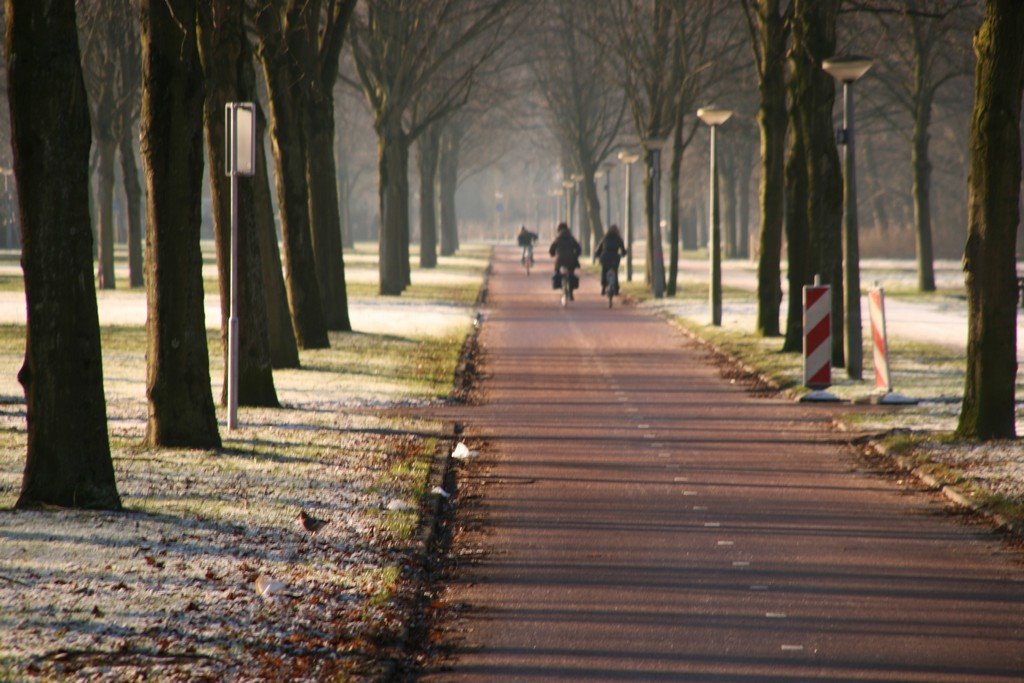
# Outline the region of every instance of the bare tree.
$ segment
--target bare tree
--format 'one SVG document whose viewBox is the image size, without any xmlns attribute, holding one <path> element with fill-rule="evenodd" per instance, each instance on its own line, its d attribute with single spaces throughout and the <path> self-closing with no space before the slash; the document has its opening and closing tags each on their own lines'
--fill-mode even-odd
<svg viewBox="0 0 1024 683">
<path fill-rule="evenodd" d="M 762 336 L 776 336 L 780 335 L 779 314 L 782 299 L 781 280 L 781 252 L 784 217 L 786 115 L 785 60 L 789 15 L 793 4 L 787 0 L 743 0 L 743 6 L 747 16 L 758 79 L 760 101 L 757 115 L 761 142 L 760 214 L 761 218 L 760 246 L 758 260 L 758 308 L 756 328 Z"/>
<path fill-rule="evenodd" d="M 604 235 L 595 174 L 613 150 L 626 112 L 626 102 L 621 87 L 611 75 L 614 71 L 612 55 L 583 29 L 589 26 L 593 31 L 599 21 L 594 5 L 581 5 L 570 0 L 557 0 L 549 4 L 551 11 L 543 15 L 532 32 L 531 47 L 536 59 L 531 62 L 532 72 L 547 113 L 548 125 L 574 170 L 583 175 L 582 186 L 585 221 L 581 221 L 581 238 L 585 254 L 591 254 Z"/>
<path fill-rule="evenodd" d="M 141 286 L 141 223 L 139 213 L 140 190 L 131 142 L 138 114 L 139 90 L 139 58 L 137 10 L 129 0 L 77 0 L 78 15 L 83 42 L 83 69 L 90 98 L 92 121 L 97 158 L 96 178 L 97 194 L 96 198 L 98 251 L 97 284 L 102 289 L 113 289 L 115 285 L 114 262 L 114 245 L 115 239 L 113 202 L 116 156 L 121 153 L 129 228 L 130 268 L 130 273 L 135 275 L 131 286 Z"/>
<path fill-rule="evenodd" d="M 1013 0 L 987 0 L 984 20 L 975 37 L 976 64 L 974 114 L 971 126 L 971 162 L 969 182 L 969 235 L 963 259 L 968 302 L 968 336 L 965 391 L 957 431 L 960 437 L 984 439 L 1015 438 L 1015 380 L 1017 372 L 1016 321 L 1017 317 L 1016 242 L 1020 216 L 1021 156 L 1021 102 L 1024 91 L 1024 4 Z"/>
<path fill-rule="evenodd" d="M 842 185 L 833 125 L 834 84 L 831 76 L 822 70 L 821 62 L 835 53 L 839 0 L 793 0 L 790 93 L 791 148 L 787 166 L 786 226 L 789 249 L 789 313 L 784 350 L 797 351 L 802 347 L 802 307 L 800 293 L 804 285 L 813 283 L 814 275 L 820 274 L 822 283 L 831 285 L 832 366 L 845 366 L 843 339 L 844 311 L 841 226 L 842 212 Z"/>
<path fill-rule="evenodd" d="M 410 281 L 408 156 L 411 143 L 469 97 L 477 70 L 491 57 L 511 32 L 501 32 L 521 3 L 516 0 L 380 0 L 366 5 L 355 16 L 351 41 L 360 83 L 374 116 L 374 126 L 379 139 L 380 255 L 380 294 L 400 295 Z M 439 94 L 428 103 L 417 99 L 427 87 L 439 88 Z M 408 120 L 417 101 L 421 104 L 414 121 Z"/>
<path fill-rule="evenodd" d="M 306 180 L 308 139 L 303 129 L 310 102 L 310 88 L 302 81 L 310 76 L 305 69 L 308 63 L 309 34 L 318 16 L 313 15 L 314 4 L 298 0 L 260 0 L 254 10 L 258 37 L 257 51 L 264 73 L 270 107 L 270 132 L 275 158 L 278 200 L 285 251 L 286 284 L 295 335 L 300 347 L 306 349 L 329 347 L 326 319 L 314 254 L 309 188 Z"/>
<path fill-rule="evenodd" d="M 226 166 L 225 105 L 230 102 L 254 101 L 256 97 L 252 50 L 245 32 L 243 0 L 210 0 L 199 7 L 200 49 L 206 80 L 204 122 L 210 167 L 210 178 L 221 304 L 221 334 L 225 377 L 221 399 L 222 406 L 227 403 L 229 342 L 231 223 L 230 181 L 222 171 Z M 238 405 L 275 407 L 279 405 L 273 380 L 267 310 L 264 290 L 254 185 L 259 179 L 244 179 L 238 186 L 238 324 L 239 344 L 238 367 Z"/>
<path fill-rule="evenodd" d="M 14 159 L 22 233 L 22 253 L 27 315 L 26 359 L 17 376 L 25 391 L 27 423 L 27 459 L 17 508 L 51 505 L 118 510 L 121 506 L 109 449 L 98 317 L 92 268 L 92 241 L 88 203 L 90 130 L 88 104 L 81 68 L 73 0 L 5 0 L 5 49 Z"/>
<path fill-rule="evenodd" d="M 969 35 L 977 23 L 975 0 L 876 0 L 855 4 L 859 11 L 868 12 L 876 18 L 886 47 L 886 58 L 879 61 L 876 76 L 891 98 L 911 118 L 911 166 L 913 177 L 912 187 L 919 291 L 935 291 L 933 235 L 932 230 L 930 129 L 936 99 L 942 89 L 959 78 L 969 76 L 972 60 L 967 48 Z"/>
<path fill-rule="evenodd" d="M 203 129 L 204 83 L 196 38 L 196 0 L 142 0 L 143 92 L 141 138 L 148 199 L 147 270 L 147 395 L 150 403 L 146 442 L 154 446 L 217 448 L 221 445 L 211 391 L 203 293 L 200 241 L 203 162 Z"/>
</svg>

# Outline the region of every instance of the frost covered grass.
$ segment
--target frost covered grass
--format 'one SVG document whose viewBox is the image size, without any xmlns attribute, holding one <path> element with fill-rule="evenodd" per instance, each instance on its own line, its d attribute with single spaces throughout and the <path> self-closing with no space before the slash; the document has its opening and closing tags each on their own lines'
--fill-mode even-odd
<svg viewBox="0 0 1024 683">
<path fill-rule="evenodd" d="M 369 297 L 352 302 L 354 333 L 330 333 L 331 349 L 301 352 L 301 369 L 274 372 L 281 409 L 240 408 L 240 429 L 227 432 L 220 407 L 222 450 L 145 449 L 145 330 L 133 312 L 143 292 L 117 291 L 128 311 L 102 327 L 105 387 L 113 460 L 125 512 L 106 513 L 65 510 L 13 511 L 25 458 L 25 415 L 23 393 L 15 378 L 24 353 L 24 324 L 0 323 L 0 606 L 0 679 L 134 680 L 312 680 L 374 677 L 374 664 L 402 626 L 393 601 L 415 539 L 433 457 L 450 449 L 449 430 L 437 421 L 404 417 L 398 407 L 433 403 L 450 395 L 454 368 L 472 316 L 470 306 L 446 299 Z M 487 262 L 485 249 L 470 250 L 470 255 L 442 263 L 433 279 L 469 290 L 467 273 L 475 277 L 474 300 Z M 208 330 L 213 398 L 221 394 L 223 363 L 219 329 Z M 300 510 L 330 522 L 315 535 L 305 530 L 297 518 Z"/>
</svg>

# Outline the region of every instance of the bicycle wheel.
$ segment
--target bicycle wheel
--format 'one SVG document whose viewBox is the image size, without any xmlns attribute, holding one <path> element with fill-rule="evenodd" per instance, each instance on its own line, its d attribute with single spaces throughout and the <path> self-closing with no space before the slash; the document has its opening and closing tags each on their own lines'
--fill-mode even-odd
<svg viewBox="0 0 1024 683">
<path fill-rule="evenodd" d="M 562 281 L 562 290 L 563 290 L 561 302 L 563 307 L 567 306 L 568 302 L 572 299 L 572 294 L 571 271 L 567 271 L 563 276 Z"/>
<path fill-rule="evenodd" d="M 612 309 L 613 303 L 613 298 L 617 292 L 616 271 L 609 270 L 606 275 L 605 287 L 608 300 L 608 307 Z"/>
</svg>

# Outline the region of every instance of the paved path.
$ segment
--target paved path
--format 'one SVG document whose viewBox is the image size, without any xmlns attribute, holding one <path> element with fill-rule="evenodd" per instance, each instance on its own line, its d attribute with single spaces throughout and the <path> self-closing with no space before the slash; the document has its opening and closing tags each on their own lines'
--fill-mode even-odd
<svg viewBox="0 0 1024 683">
<path fill-rule="evenodd" d="M 484 445 L 484 455 L 461 470 L 462 494 L 480 493 L 475 509 L 486 524 L 465 534 L 463 549 L 483 548 L 482 559 L 460 571 L 448 599 L 470 605 L 456 635 L 452 666 L 428 674 L 427 680 L 485 681 L 512 680 L 902 680 L 925 681 L 1024 680 L 1024 569 L 1020 552 L 1007 549 L 990 533 L 944 515 L 935 496 L 901 490 L 896 482 L 860 471 L 856 460 L 825 427 L 826 411 L 781 400 L 755 398 L 723 378 L 704 353 L 661 320 L 631 308 L 606 309 L 594 280 L 585 278 L 579 300 L 564 311 L 550 285 L 547 260 L 527 280 L 511 249 L 498 249 L 482 341 L 485 356 L 482 404 L 466 411 L 467 436 Z"/>
</svg>

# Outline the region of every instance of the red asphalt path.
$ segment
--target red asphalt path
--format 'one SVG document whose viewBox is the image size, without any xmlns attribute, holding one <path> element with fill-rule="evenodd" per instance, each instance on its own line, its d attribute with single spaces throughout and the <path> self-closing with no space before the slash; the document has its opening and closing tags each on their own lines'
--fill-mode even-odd
<svg viewBox="0 0 1024 683">
<path fill-rule="evenodd" d="M 483 448 L 481 458 L 459 466 L 460 490 L 481 493 L 473 504 L 484 525 L 466 536 L 462 550 L 482 549 L 481 559 L 460 569 L 446 599 L 469 606 L 453 636 L 454 658 L 425 677 L 432 681 L 582 680 L 754 681 L 795 680 L 1024 681 L 1024 565 L 1022 555 L 985 529 L 946 515 L 937 496 L 903 489 L 894 481 L 863 471 L 853 453 L 827 428 L 829 409 L 752 396 L 722 376 L 707 354 L 662 319 L 631 307 L 608 310 L 594 278 L 584 278 L 577 301 L 561 309 L 545 258 L 527 279 L 512 248 L 497 249 L 481 343 L 484 354 L 480 404 L 463 410 L 467 439 Z"/>
</svg>

